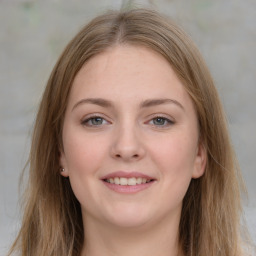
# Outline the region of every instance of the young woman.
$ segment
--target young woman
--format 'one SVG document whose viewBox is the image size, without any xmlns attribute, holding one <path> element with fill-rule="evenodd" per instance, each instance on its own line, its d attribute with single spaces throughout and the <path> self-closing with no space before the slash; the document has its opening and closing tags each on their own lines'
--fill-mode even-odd
<svg viewBox="0 0 256 256">
<path fill-rule="evenodd" d="M 210 74 L 196 47 L 180 28 L 156 12 L 142 9 L 123 12 L 110 12 L 96 18 L 83 28 L 67 46 L 53 70 L 44 93 L 35 124 L 30 157 L 30 178 L 25 197 L 26 201 L 22 227 L 9 255 L 16 250 L 23 256 L 41 255 L 84 256 L 112 255 L 204 256 L 241 256 L 240 216 L 241 212 L 241 175 L 231 145 L 221 104 Z"/>
</svg>

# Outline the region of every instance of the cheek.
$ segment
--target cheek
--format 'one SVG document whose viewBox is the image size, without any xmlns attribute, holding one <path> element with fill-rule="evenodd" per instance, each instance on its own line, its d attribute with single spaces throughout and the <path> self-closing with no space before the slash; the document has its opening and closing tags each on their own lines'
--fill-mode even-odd
<svg viewBox="0 0 256 256">
<path fill-rule="evenodd" d="M 151 147 L 151 155 L 155 165 L 159 169 L 159 173 L 164 185 L 163 185 L 162 189 L 165 190 L 165 194 L 172 195 L 169 200 L 177 200 L 177 202 L 182 200 L 186 192 L 192 177 L 193 170 L 194 166 L 195 157 L 196 139 L 192 139 L 187 136 L 171 136 L 168 138 L 166 138 L 159 143 L 158 142 L 158 146 Z"/>
<path fill-rule="evenodd" d="M 96 196 L 93 192 L 97 187 L 97 183 L 99 172 L 102 168 L 103 164 L 105 161 L 106 151 L 106 147 L 102 146 L 103 142 L 100 138 L 95 138 L 92 136 L 87 136 L 83 133 L 74 133 L 70 132 L 66 134 L 64 145 L 66 164 L 67 168 L 71 186 L 74 193 L 76 197 L 80 203 L 83 207 L 88 208 L 91 203 L 91 198 L 94 198 Z"/>
<path fill-rule="evenodd" d="M 194 137 L 190 138 L 182 134 L 181 136 L 174 136 L 166 137 L 162 140 L 158 141 L 158 143 L 152 143 L 155 145 L 150 146 L 151 150 L 151 155 L 158 164 L 166 172 L 170 173 L 170 172 L 174 173 L 179 170 L 180 175 L 182 172 L 186 172 L 190 170 L 192 171 L 195 158 L 195 154 L 196 144 Z"/>
<path fill-rule="evenodd" d="M 74 133 L 70 132 L 66 134 L 66 141 L 64 141 L 64 147 L 66 159 L 67 166 L 70 174 L 75 174 L 86 175 L 95 171 L 103 160 L 104 156 L 106 156 L 106 151 L 104 146 L 104 142 L 99 138 L 92 136 L 87 136 L 83 133 Z"/>
</svg>

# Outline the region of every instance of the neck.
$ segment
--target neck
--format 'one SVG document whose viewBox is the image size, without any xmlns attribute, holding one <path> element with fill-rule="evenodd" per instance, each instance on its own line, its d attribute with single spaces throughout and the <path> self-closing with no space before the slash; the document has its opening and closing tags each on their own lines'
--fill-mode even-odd
<svg viewBox="0 0 256 256">
<path fill-rule="evenodd" d="M 116 255 L 129 256 L 127 255 L 140 256 L 156 255 L 167 256 L 183 256 L 179 247 L 179 239 L 178 235 L 179 225 L 178 226 L 179 221 L 174 220 L 166 225 L 167 222 L 162 220 L 153 226 L 152 225 L 148 226 L 144 225 L 140 227 L 132 228 L 112 227 L 114 226 L 98 223 L 90 218 L 84 218 L 85 234 L 85 241 L 81 256 L 96 256 L 101 255 L 112 256 Z"/>
</svg>

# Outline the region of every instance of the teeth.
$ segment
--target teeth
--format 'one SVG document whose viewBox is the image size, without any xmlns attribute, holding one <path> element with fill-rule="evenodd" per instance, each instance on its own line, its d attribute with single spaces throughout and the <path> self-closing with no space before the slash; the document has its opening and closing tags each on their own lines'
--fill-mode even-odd
<svg viewBox="0 0 256 256">
<path fill-rule="evenodd" d="M 136 178 L 129 178 L 128 181 L 128 185 L 136 185 Z"/>
<path fill-rule="evenodd" d="M 141 184 L 142 182 L 142 178 L 137 178 L 136 181 L 137 184 Z"/>
<path fill-rule="evenodd" d="M 121 185 L 128 185 L 130 186 L 140 184 L 144 184 L 149 182 L 152 180 L 148 179 L 139 177 L 140 178 L 131 177 L 133 178 L 115 177 L 113 178 L 108 179 L 105 181 L 112 184 Z"/>
<path fill-rule="evenodd" d="M 118 177 L 115 177 L 114 180 L 114 184 L 115 184 L 119 185 L 120 183 L 120 181 Z"/>
<path fill-rule="evenodd" d="M 120 178 L 120 185 L 128 185 L 128 179 L 126 178 Z"/>
</svg>

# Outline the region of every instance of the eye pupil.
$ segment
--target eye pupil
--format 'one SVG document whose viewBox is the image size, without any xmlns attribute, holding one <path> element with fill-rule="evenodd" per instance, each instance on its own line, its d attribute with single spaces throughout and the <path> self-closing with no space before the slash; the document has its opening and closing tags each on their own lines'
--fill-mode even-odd
<svg viewBox="0 0 256 256">
<path fill-rule="evenodd" d="M 155 118 L 154 120 L 154 124 L 157 125 L 161 125 L 165 124 L 165 119 L 163 118 L 157 117 L 159 118 Z"/>
<path fill-rule="evenodd" d="M 96 118 L 92 118 L 91 121 L 93 125 L 98 125 L 102 124 L 103 120 L 103 119 L 99 117 L 94 117 Z"/>
</svg>

